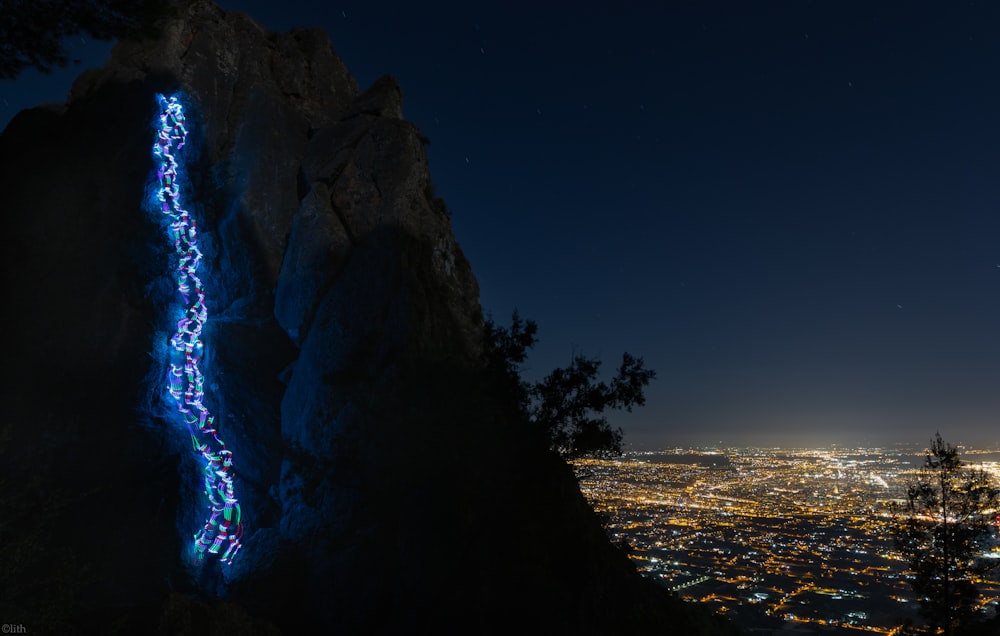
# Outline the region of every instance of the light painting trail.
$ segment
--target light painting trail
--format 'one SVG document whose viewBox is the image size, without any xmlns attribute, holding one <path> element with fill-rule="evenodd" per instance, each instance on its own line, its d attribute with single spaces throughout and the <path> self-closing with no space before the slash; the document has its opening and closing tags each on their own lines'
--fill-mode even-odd
<svg viewBox="0 0 1000 636">
<path fill-rule="evenodd" d="M 213 417 L 204 404 L 204 378 L 199 366 L 203 354 L 202 331 L 207 318 L 204 288 L 197 272 L 203 255 L 198 247 L 196 222 L 181 203 L 178 180 L 180 167 L 176 155 L 185 144 L 187 133 L 183 108 L 177 98 L 157 95 L 160 108 L 158 135 L 153 147 L 153 154 L 159 164 L 157 174 L 159 186 L 154 197 L 160 210 L 169 220 L 168 233 L 175 251 L 177 289 L 184 302 L 184 312 L 170 341 L 170 355 L 168 377 L 168 391 L 190 433 L 194 449 L 201 454 L 205 462 L 203 473 L 204 485 L 210 508 L 210 514 L 203 528 L 194 535 L 195 562 L 202 562 L 206 553 L 220 554 L 222 562 L 231 563 L 241 547 L 242 528 L 240 504 L 234 495 L 232 453 L 218 436 Z"/>
</svg>

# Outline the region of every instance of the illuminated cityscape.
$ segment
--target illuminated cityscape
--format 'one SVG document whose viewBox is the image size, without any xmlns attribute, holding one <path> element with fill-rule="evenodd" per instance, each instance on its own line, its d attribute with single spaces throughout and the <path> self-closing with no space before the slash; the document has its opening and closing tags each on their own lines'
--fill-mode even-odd
<svg viewBox="0 0 1000 636">
<path fill-rule="evenodd" d="M 917 452 L 878 449 L 824 450 L 738 449 L 700 450 L 677 449 L 654 453 L 629 453 L 616 460 L 580 460 L 572 462 L 585 495 L 603 519 L 611 539 L 628 550 L 638 569 L 689 600 L 705 603 L 755 634 L 856 634 L 862 632 L 891 634 L 905 618 L 919 622 L 917 599 L 909 587 L 905 561 L 895 552 L 888 530 L 894 504 L 900 503 L 924 458 Z M 1000 575 L 995 570 L 992 579 L 978 582 L 983 595 L 981 610 L 994 616 L 1000 603 Z M 962 451 L 965 462 L 1000 476 L 1000 452 Z"/>
</svg>

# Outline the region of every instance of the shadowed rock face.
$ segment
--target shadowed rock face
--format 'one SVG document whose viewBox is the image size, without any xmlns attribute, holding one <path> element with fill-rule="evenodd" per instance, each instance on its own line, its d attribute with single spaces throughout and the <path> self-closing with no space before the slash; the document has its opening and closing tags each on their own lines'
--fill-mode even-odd
<svg viewBox="0 0 1000 636">
<path fill-rule="evenodd" d="M 300 627 L 392 633 L 429 628 L 491 633 L 529 627 L 586 633 L 642 632 L 668 623 L 699 634 L 692 618 L 641 578 L 607 541 L 568 469 L 514 416 L 478 364 L 482 322 L 476 280 L 452 233 L 443 202 L 432 197 L 424 148 L 416 127 L 402 119 L 400 89 L 388 76 L 361 93 L 323 33 L 310 29 L 270 35 L 245 16 L 197 0 L 182 5 L 156 41 L 119 43 L 108 66 L 79 77 L 65 106 L 25 110 L 0 135 L 0 207 L 7 232 L 3 262 L 10 310 L 2 395 L 6 417 L 0 429 L 0 503 L 9 513 L 0 526 L 0 612 L 6 620 L 60 631 L 130 633 L 158 624 L 167 633 L 198 633 L 227 626 L 239 633 L 295 633 Z M 207 401 L 233 454 L 246 531 L 245 546 L 233 566 L 188 567 L 189 538 L 205 519 L 196 459 L 185 436 L 165 415 L 162 351 L 174 299 L 165 231 L 142 205 L 151 176 L 155 94 L 183 93 L 192 133 L 185 157 L 191 165 L 186 200 L 199 216 L 210 315 L 206 336 Z"/>
</svg>

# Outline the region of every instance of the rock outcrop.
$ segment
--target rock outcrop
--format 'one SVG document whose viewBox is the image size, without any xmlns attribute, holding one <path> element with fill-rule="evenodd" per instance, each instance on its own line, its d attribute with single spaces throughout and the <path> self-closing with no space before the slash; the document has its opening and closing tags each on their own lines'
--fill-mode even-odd
<svg viewBox="0 0 1000 636">
<path fill-rule="evenodd" d="M 624 555 L 609 544 L 566 466 L 511 414 L 479 368 L 482 319 L 475 277 L 454 238 L 444 204 L 433 196 L 421 134 L 402 117 L 400 88 L 390 76 L 361 91 L 320 30 L 269 34 L 247 17 L 196 0 L 182 4 L 155 41 L 120 42 L 109 65 L 79 77 L 66 104 L 21 112 L 0 136 L 0 197 L 6 233 L 7 320 L 2 395 L 6 416 L 0 428 L 0 502 L 8 516 L 0 522 L 0 612 L 5 622 L 62 633 L 134 633 L 157 626 L 165 633 L 198 633 L 230 627 L 240 633 L 297 633 L 303 627 L 350 633 L 559 631 L 569 633 L 645 633 L 669 624 L 682 633 L 712 633 L 713 618 L 691 612 L 637 575 Z M 162 362 L 155 356 L 168 332 L 172 293 L 162 229 L 142 205 L 151 176 L 154 94 L 177 92 L 190 104 L 193 153 L 187 196 L 200 218 L 210 303 L 205 366 L 213 409 L 234 458 L 246 529 L 245 546 L 234 564 L 190 566 L 183 557 L 203 514 L 195 460 L 184 435 L 163 418 Z"/>
</svg>

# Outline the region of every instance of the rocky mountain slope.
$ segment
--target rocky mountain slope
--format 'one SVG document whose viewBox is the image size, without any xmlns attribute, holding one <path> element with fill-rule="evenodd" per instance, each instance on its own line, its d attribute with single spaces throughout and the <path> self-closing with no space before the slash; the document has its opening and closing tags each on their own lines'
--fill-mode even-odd
<svg viewBox="0 0 1000 636">
<path fill-rule="evenodd" d="M 268 33 L 246 16 L 196 0 L 184 3 L 156 40 L 119 43 L 108 66 L 79 77 L 66 104 L 19 113 L 0 137 L 0 194 L 6 241 L 3 257 L 7 297 L 0 434 L 0 613 L 5 623 L 22 623 L 34 633 L 297 633 L 304 627 L 339 633 L 415 633 L 424 629 L 469 633 L 728 633 L 731 627 L 678 601 L 637 575 L 625 556 L 608 542 L 570 472 L 512 413 L 479 364 L 482 323 L 476 280 L 453 235 L 443 202 L 433 197 L 421 133 L 402 117 L 400 87 L 388 76 L 362 92 L 320 30 Z M 152 150 L 157 93 L 179 94 L 188 108 L 190 137 L 185 195 L 200 222 L 209 316 L 204 363 L 208 399 L 232 454 L 245 529 L 244 547 L 233 564 L 191 564 L 191 536 L 205 520 L 198 459 L 187 436 L 168 415 L 162 351 L 177 307 L 164 228 L 145 205 L 154 176 Z"/>
</svg>

